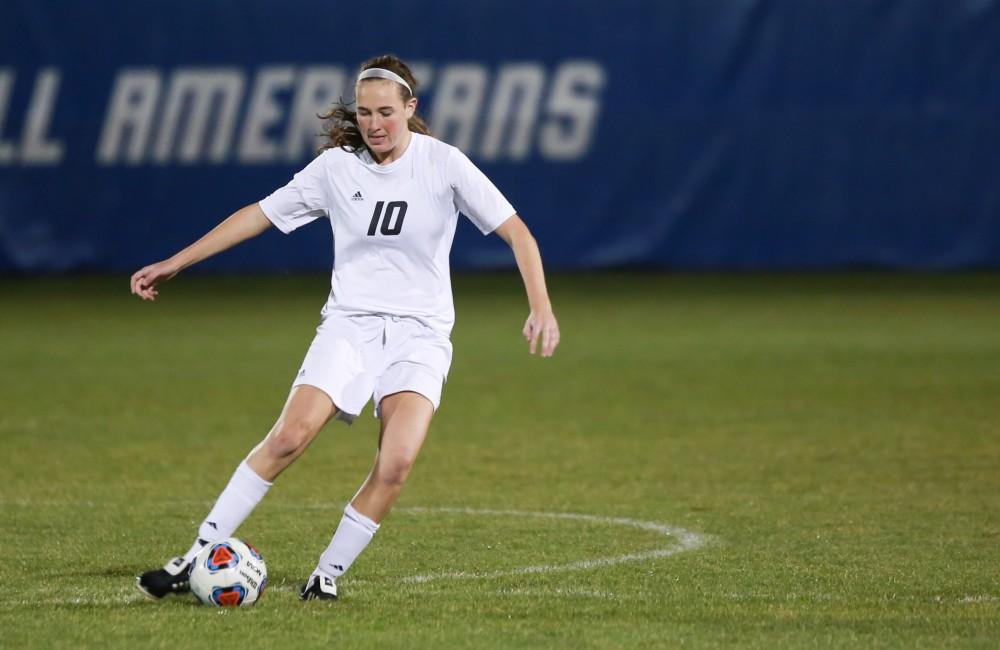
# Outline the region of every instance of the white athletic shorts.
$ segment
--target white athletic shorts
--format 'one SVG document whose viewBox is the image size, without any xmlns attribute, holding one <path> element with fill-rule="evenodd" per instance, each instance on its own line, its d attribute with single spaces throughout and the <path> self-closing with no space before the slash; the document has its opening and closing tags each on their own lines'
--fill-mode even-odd
<svg viewBox="0 0 1000 650">
<path fill-rule="evenodd" d="M 292 386 L 311 385 L 327 393 L 338 409 L 337 418 L 351 423 L 374 395 L 375 415 L 379 417 L 379 405 L 383 397 L 402 391 L 413 391 L 426 397 L 436 410 L 439 406 L 442 390 L 452 360 L 452 346 L 450 340 L 415 318 L 376 314 L 351 314 L 332 311 L 325 315 Z"/>
</svg>

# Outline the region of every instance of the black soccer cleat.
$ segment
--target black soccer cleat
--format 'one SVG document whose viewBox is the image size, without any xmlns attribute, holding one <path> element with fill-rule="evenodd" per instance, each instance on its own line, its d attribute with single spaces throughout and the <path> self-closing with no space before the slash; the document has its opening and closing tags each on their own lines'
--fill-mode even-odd
<svg viewBox="0 0 1000 650">
<path fill-rule="evenodd" d="M 328 600 L 332 601 L 337 599 L 337 590 L 335 581 L 330 577 L 317 574 L 313 574 L 305 584 L 301 587 L 299 596 L 301 600 L 307 601 L 312 600 Z"/>
<path fill-rule="evenodd" d="M 152 599 L 158 600 L 171 593 L 184 593 L 190 591 L 189 578 L 191 567 L 191 563 L 185 561 L 183 557 L 178 557 L 171 560 L 161 568 L 145 572 L 136 578 L 136 586 L 143 594 Z"/>
</svg>

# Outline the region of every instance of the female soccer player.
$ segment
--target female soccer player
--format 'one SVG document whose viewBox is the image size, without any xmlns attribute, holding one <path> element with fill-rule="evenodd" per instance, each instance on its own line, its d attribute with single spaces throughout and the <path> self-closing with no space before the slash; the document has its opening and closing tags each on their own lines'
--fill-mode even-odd
<svg viewBox="0 0 1000 650">
<path fill-rule="evenodd" d="M 433 138 L 417 113 L 416 82 L 407 66 L 395 56 L 385 54 L 363 63 L 356 83 L 356 114 L 341 103 L 324 116 L 331 121 L 325 150 L 283 187 L 259 202 L 240 209 L 199 240 L 168 259 L 144 267 L 131 277 L 131 292 L 148 301 L 158 298 L 158 285 L 192 265 L 263 232 L 273 225 L 286 234 L 322 216 L 329 219 L 333 232 L 335 254 L 330 293 L 315 336 L 275 425 L 238 467 L 201 526 L 188 552 L 137 578 L 138 588 L 153 599 L 188 590 L 188 575 L 193 558 L 206 543 L 231 536 L 268 491 L 276 477 L 300 456 L 327 422 L 334 417 L 350 423 L 373 397 L 381 431 L 372 470 L 347 507 L 330 543 L 299 593 L 302 600 L 337 598 L 336 582 L 365 548 L 396 501 L 424 441 L 451 362 L 452 348 L 449 337 L 454 317 L 448 258 L 460 210 L 485 234 L 495 232 L 512 247 L 531 309 L 522 331 L 532 352 L 551 357 L 559 341 L 559 330 L 546 289 L 541 258 L 534 238 L 504 196 L 461 151 Z"/>
</svg>

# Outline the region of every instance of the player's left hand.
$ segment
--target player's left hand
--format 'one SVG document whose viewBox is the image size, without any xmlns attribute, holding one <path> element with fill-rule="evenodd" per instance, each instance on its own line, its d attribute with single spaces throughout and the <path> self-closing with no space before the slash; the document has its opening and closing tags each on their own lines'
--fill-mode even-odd
<svg viewBox="0 0 1000 650">
<path fill-rule="evenodd" d="M 532 310 L 526 321 L 522 332 L 524 336 L 530 343 L 530 353 L 535 354 L 540 340 L 541 344 L 540 350 L 542 357 L 551 357 L 560 340 L 560 333 L 558 323 L 553 312 L 549 310 L 536 312 Z"/>
</svg>

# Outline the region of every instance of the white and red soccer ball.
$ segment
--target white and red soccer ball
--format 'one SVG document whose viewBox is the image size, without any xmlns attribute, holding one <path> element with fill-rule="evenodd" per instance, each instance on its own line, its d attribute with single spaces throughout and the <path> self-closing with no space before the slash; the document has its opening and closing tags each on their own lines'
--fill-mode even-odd
<svg viewBox="0 0 1000 650">
<path fill-rule="evenodd" d="M 267 572 L 265 563 L 260 553 L 251 545 L 235 537 L 231 537 L 207 544 L 195 558 L 191 569 L 190 580 L 190 589 L 200 601 L 207 605 L 229 607 L 252 605 L 261 597 L 267 585 Z"/>
</svg>

